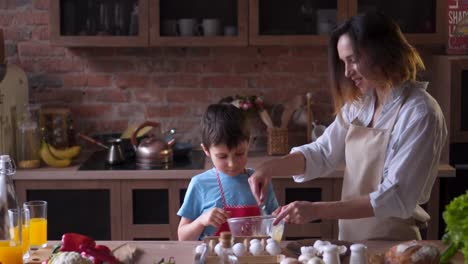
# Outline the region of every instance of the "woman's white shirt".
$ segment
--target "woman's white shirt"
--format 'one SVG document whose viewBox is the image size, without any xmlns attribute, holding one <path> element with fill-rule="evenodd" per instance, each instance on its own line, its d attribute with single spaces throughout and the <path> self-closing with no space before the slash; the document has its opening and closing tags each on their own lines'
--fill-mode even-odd
<svg viewBox="0 0 468 264">
<path fill-rule="evenodd" d="M 411 216 L 416 205 L 426 203 L 429 199 L 431 190 L 437 175 L 440 156 L 447 137 L 447 130 L 442 111 L 436 101 L 426 92 L 428 82 L 407 82 L 401 86 L 394 88 L 383 106 L 380 114 L 374 125 L 375 128 L 386 129 L 390 126 L 391 119 L 401 102 L 405 99 L 392 132 L 386 154 L 381 183 L 376 191 L 370 193 L 370 200 L 376 217 L 394 217 L 407 218 Z M 306 160 L 305 174 L 293 176 L 296 182 L 301 182 L 325 176 L 335 170 L 337 166 L 345 163 L 345 139 L 350 122 L 356 118 L 362 126 L 368 126 L 372 120 L 374 111 L 375 95 L 372 93 L 365 96 L 358 102 L 344 106 L 342 110 L 343 122 L 337 117 L 334 121 L 316 141 L 312 143 L 293 148 L 290 153 L 301 151 Z M 403 93 L 404 89 L 409 89 L 407 93 Z"/>
</svg>

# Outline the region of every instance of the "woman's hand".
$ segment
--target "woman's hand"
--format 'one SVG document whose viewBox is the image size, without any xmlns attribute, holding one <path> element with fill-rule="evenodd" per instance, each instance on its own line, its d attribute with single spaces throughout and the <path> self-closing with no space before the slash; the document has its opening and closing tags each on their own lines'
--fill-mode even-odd
<svg viewBox="0 0 468 264">
<path fill-rule="evenodd" d="M 207 226 L 213 226 L 217 228 L 221 226 L 224 222 L 225 223 L 230 216 L 230 212 L 224 210 L 220 208 L 213 208 L 208 211 L 204 213 L 197 219 L 199 223 L 206 227 Z"/>
<path fill-rule="evenodd" d="M 276 218 L 273 224 L 275 225 L 283 219 L 286 223 L 290 223 L 299 224 L 307 223 L 313 220 L 318 219 L 317 215 L 317 209 L 314 205 L 315 203 L 304 201 L 296 201 L 289 204 L 280 207 L 272 213 L 276 216 Z"/>
<path fill-rule="evenodd" d="M 269 171 L 269 166 L 265 163 L 257 169 L 256 170 L 248 179 L 251 190 L 259 206 L 260 205 L 261 205 L 266 197 L 268 188 L 267 187 L 271 179 L 271 174 Z"/>
</svg>

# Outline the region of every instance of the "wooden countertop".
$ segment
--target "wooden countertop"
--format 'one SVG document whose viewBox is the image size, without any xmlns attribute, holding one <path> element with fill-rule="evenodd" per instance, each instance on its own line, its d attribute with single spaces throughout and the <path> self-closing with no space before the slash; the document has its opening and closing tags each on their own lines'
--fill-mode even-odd
<svg viewBox="0 0 468 264">
<path fill-rule="evenodd" d="M 202 242 L 198 241 L 186 241 L 182 242 L 176 241 L 97 241 L 97 244 L 103 244 L 112 249 L 127 243 L 137 248 L 141 253 L 138 261 L 134 262 L 136 264 L 141 263 L 143 264 L 154 263 L 164 258 L 167 260 L 173 255 L 176 264 L 185 264 L 194 263 L 194 250 L 196 246 Z M 370 254 L 379 254 L 384 252 L 391 247 L 401 242 L 396 241 L 364 241 L 363 243 L 367 246 Z M 44 260 L 44 254 L 38 254 L 41 252 L 32 252 L 30 258 L 24 263 L 31 264 L 41 263 L 40 260 Z M 452 259 L 452 263 L 463 263 L 463 256 L 460 252 Z M 441 241 L 428 241 L 439 247 L 441 251 L 446 248 Z M 57 244 L 59 241 L 53 241 L 48 244 Z M 284 247 L 288 241 L 281 242 Z"/>
<path fill-rule="evenodd" d="M 18 170 L 14 176 L 14 180 L 101 180 L 152 179 L 188 179 L 212 167 L 211 161 L 207 158 L 205 161 L 205 169 L 191 170 L 110 170 L 83 171 L 78 170 L 80 162 L 84 161 L 86 157 L 81 157 L 74 165 L 66 168 L 61 168 L 43 167 L 38 169 L 24 170 Z M 254 152 L 249 154 L 247 167 L 255 168 L 264 161 L 277 156 L 269 156 L 265 153 Z M 447 164 L 440 164 L 438 177 L 455 177 L 455 168 Z M 344 166 L 342 166 L 324 178 L 340 178 L 343 176 Z M 281 176 L 276 178 L 290 178 L 290 176 Z"/>
</svg>

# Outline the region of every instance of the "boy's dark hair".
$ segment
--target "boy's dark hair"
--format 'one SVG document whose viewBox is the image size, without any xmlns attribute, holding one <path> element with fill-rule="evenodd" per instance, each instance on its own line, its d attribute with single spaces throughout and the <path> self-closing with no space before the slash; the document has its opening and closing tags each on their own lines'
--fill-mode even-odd
<svg viewBox="0 0 468 264">
<path fill-rule="evenodd" d="M 250 137 L 250 129 L 248 125 L 246 117 L 242 110 L 231 104 L 220 103 L 210 105 L 203 116 L 201 124 L 202 134 L 202 142 L 207 149 L 208 149 L 213 145 L 225 144 L 229 150 L 236 147 L 243 141 L 249 141 Z"/>
</svg>

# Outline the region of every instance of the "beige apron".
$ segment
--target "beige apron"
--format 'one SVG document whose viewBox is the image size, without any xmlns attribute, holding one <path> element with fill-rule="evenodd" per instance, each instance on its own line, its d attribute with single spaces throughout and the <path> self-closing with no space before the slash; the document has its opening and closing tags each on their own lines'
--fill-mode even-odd
<svg viewBox="0 0 468 264">
<path fill-rule="evenodd" d="M 387 147 L 389 143 L 390 135 L 404 100 L 402 101 L 393 117 L 388 129 L 379 129 L 360 126 L 356 124 L 357 118 L 351 122 L 345 141 L 345 151 L 346 165 L 343 182 L 342 195 L 342 200 L 347 200 L 371 193 L 376 190 L 382 179 Z M 412 217 L 408 219 L 394 218 L 395 217 L 385 218 L 371 217 L 367 218 L 344 220 L 339 220 L 339 239 L 348 241 L 363 240 L 404 240 L 421 239 L 420 233 L 415 219 L 424 223 L 429 219 L 429 215 L 418 205 Z"/>
</svg>

